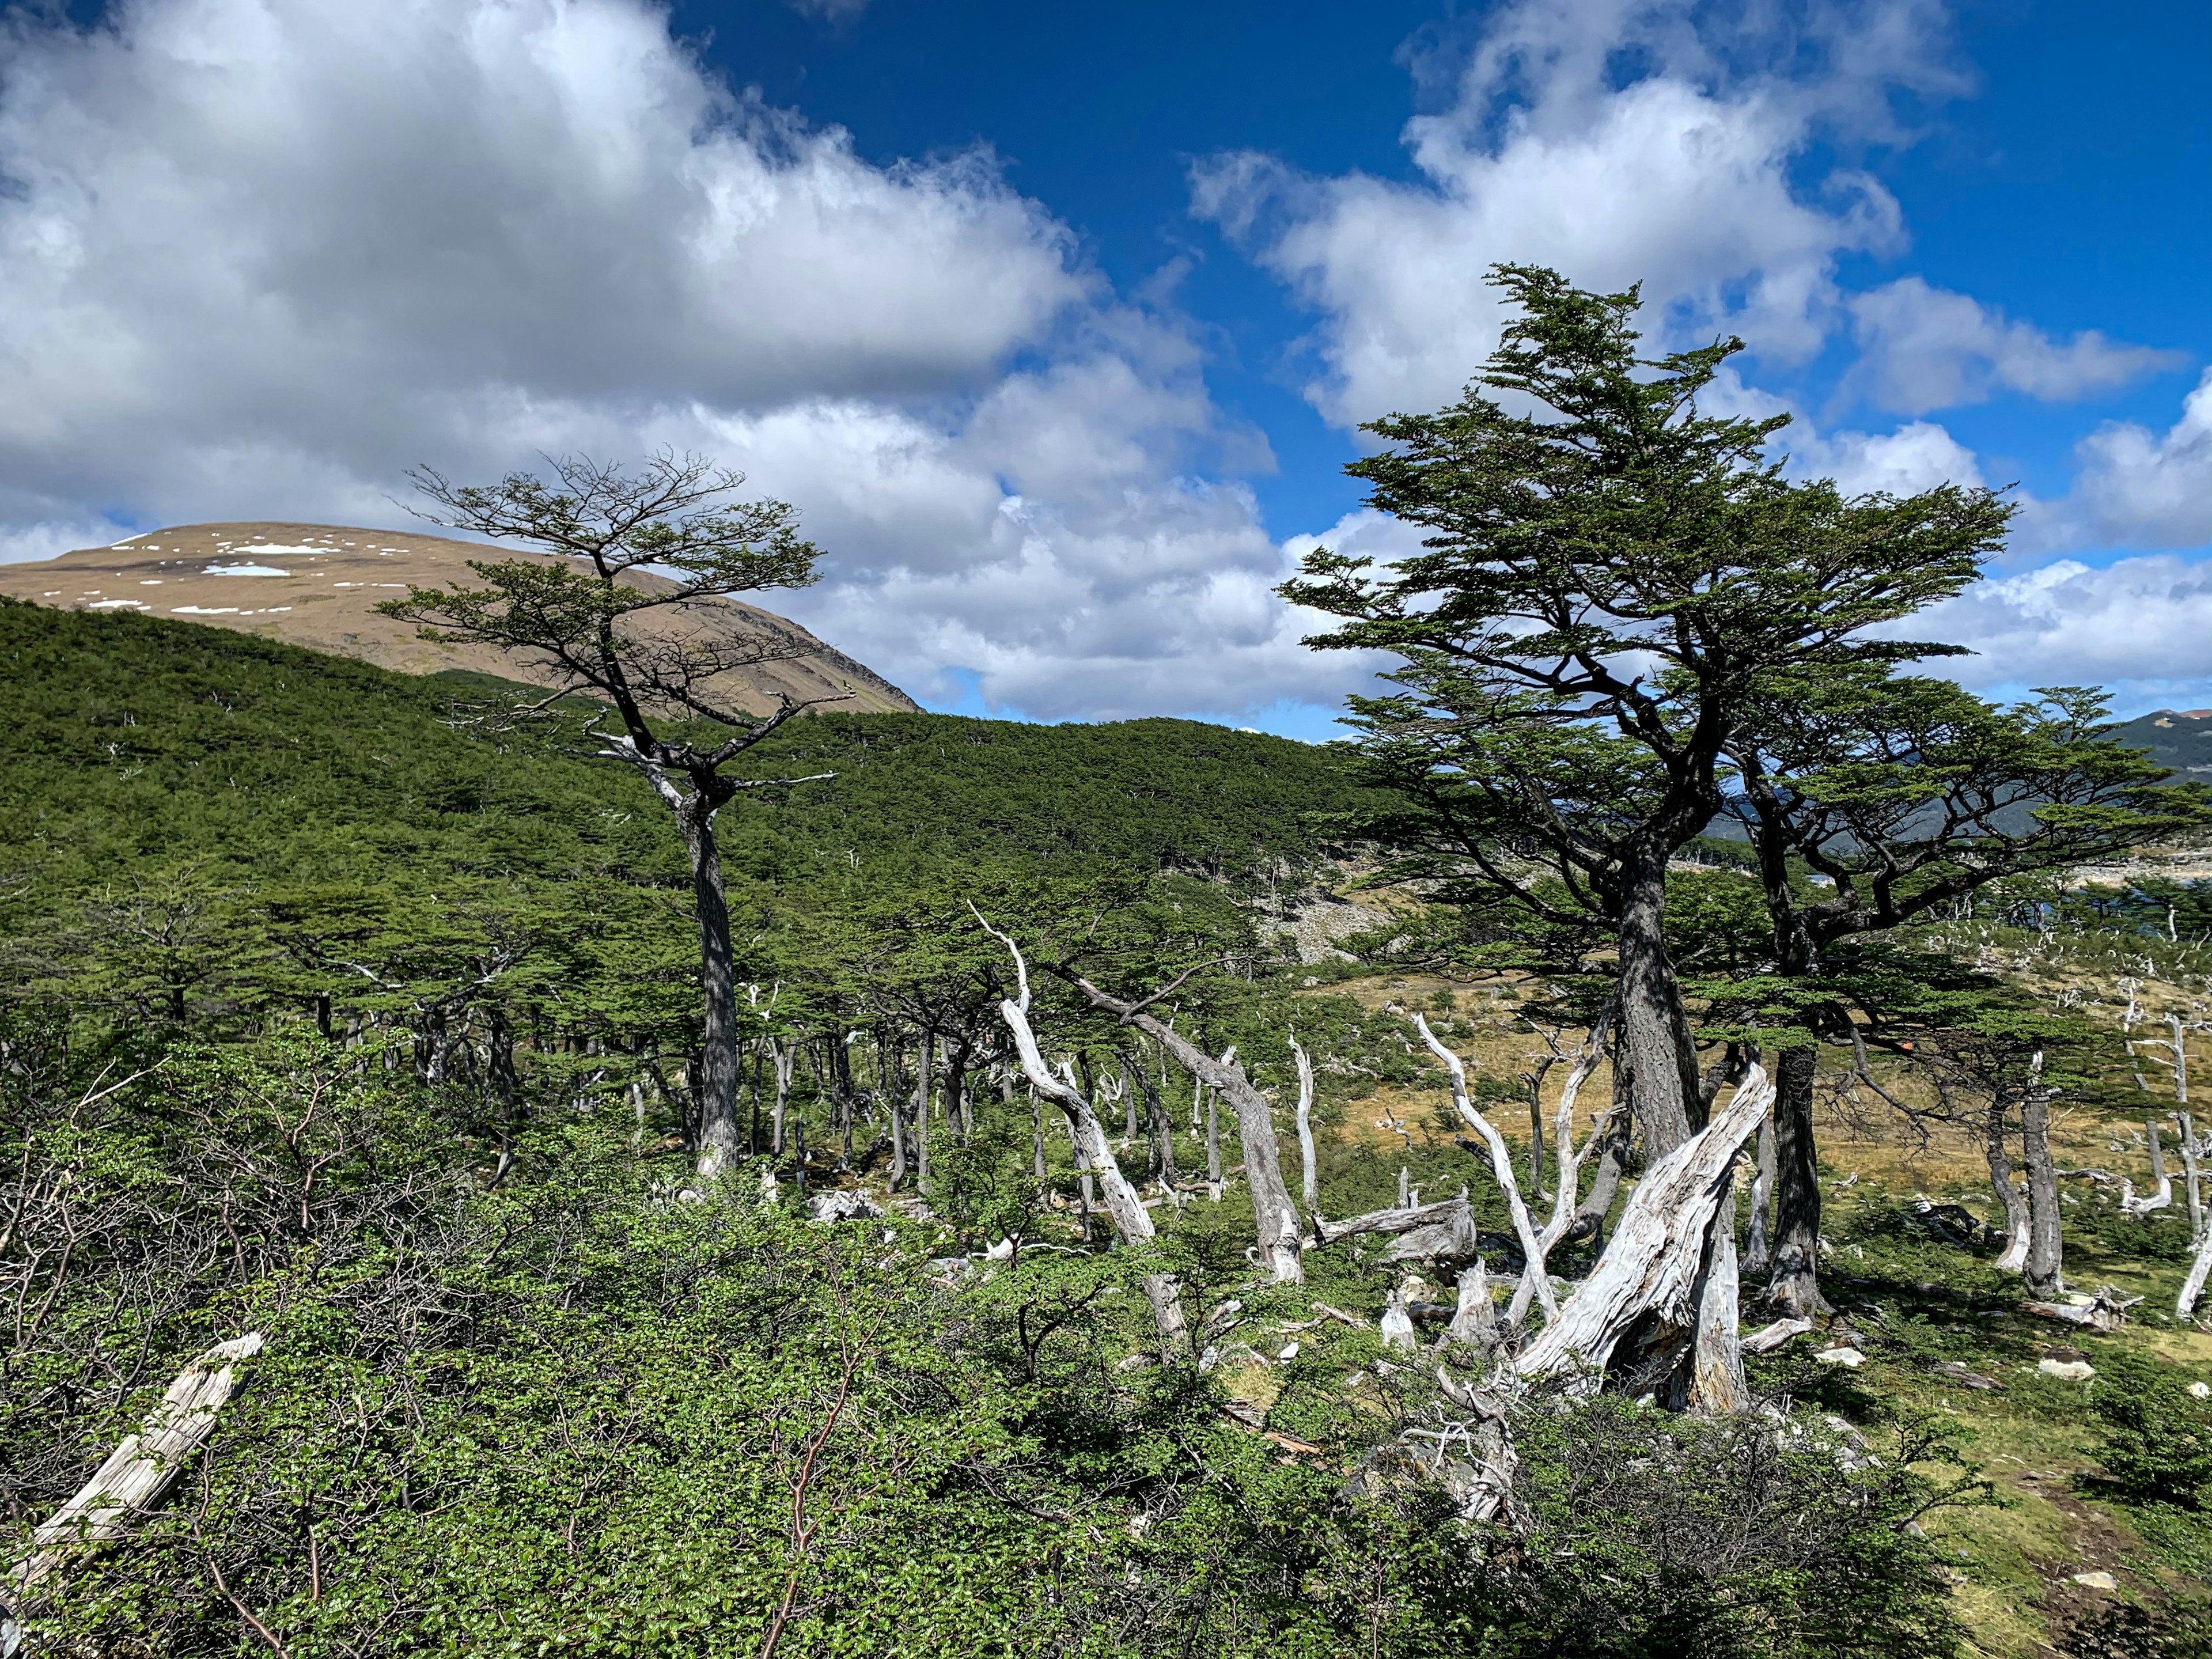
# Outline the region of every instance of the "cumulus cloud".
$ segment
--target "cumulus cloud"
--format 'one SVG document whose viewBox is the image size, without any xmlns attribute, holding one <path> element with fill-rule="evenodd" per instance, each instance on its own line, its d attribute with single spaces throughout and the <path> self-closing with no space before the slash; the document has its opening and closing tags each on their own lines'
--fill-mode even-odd
<svg viewBox="0 0 2212 1659">
<path fill-rule="evenodd" d="M 2077 478 L 2069 496 L 2053 508 L 2045 536 L 2137 547 L 2190 547 L 2212 543 L 2212 369 L 2208 369 L 2185 400 L 2180 418 L 2161 434 L 2133 422 L 2108 422 L 2077 446 Z"/>
<path fill-rule="evenodd" d="M 1915 619 L 1910 631 L 1916 637 L 1945 640 L 1970 647 L 1979 654 L 1944 663 L 1942 671 L 1976 688 L 2014 690 L 2037 684 L 2101 684 L 2113 690 L 2125 706 L 2175 696 L 2202 702 L 2212 680 L 2203 641 L 2212 635 L 2212 561 L 2157 555 L 2121 560 L 2100 568 L 2071 559 L 1987 580 Z"/>
<path fill-rule="evenodd" d="M 623 456 L 660 442 L 708 450 L 799 505 L 830 556 L 830 580 L 787 608 L 924 696 L 945 668 L 973 671 L 987 699 L 1040 714 L 1242 709 L 1311 693 L 1327 700 L 1269 587 L 1283 569 L 1246 493 L 1218 475 L 1267 461 L 1264 441 L 1221 420 L 1185 330 L 1110 291 L 1051 213 L 1007 188 L 988 153 L 883 167 L 858 157 L 847 137 L 728 89 L 671 37 L 665 12 L 644 0 L 402 0 L 356 8 L 306 0 L 120 0 L 105 23 L 76 29 L 57 13 L 10 13 L 0 96 L 0 538 L 21 558 L 151 522 L 250 516 L 392 522 L 404 468 L 427 459 L 459 478 L 493 476 L 548 450 Z"/>
<path fill-rule="evenodd" d="M 1975 454 L 1938 423 L 1916 420 L 1887 434 L 1842 430 L 1824 436 L 1795 426 L 1780 434 L 1800 476 L 1832 477 L 1847 495 L 1879 491 L 1905 496 L 1948 483 L 1978 487 L 1984 482 Z"/>
<path fill-rule="evenodd" d="M 1918 276 L 1908 276 L 1851 297 L 1848 304 L 1863 356 L 1845 380 L 1846 387 L 1884 408 L 1913 415 L 1984 400 L 2002 389 L 2044 400 L 2066 400 L 2113 388 L 2185 361 L 2184 353 L 2112 343 L 2094 329 L 2063 343 L 1965 295 L 1934 288 Z"/>
<path fill-rule="evenodd" d="M 1839 255 L 1895 248 L 1901 236 L 1897 204 L 1870 175 L 1837 167 L 1807 185 L 1796 176 L 1810 148 L 1831 131 L 1881 131 L 1890 88 L 1949 89 L 1939 13 L 1911 0 L 1796 9 L 1797 26 L 1763 34 L 1734 12 L 1725 53 L 1698 29 L 1693 9 L 1675 0 L 1525 0 L 1498 12 L 1471 55 L 1448 111 L 1408 123 L 1404 136 L 1419 179 L 1407 184 L 1358 173 L 1315 179 L 1250 152 L 1212 158 L 1194 172 L 1194 206 L 1323 316 L 1315 344 L 1324 368 L 1307 389 L 1321 410 L 1342 424 L 1449 400 L 1496 343 L 1502 314 L 1484 270 L 1498 260 L 1549 263 L 1584 285 L 1617 287 L 1638 281 L 1686 327 L 1734 329 L 1771 357 L 1804 357 L 1818 349 L 1839 303 L 1832 271 Z"/>
</svg>

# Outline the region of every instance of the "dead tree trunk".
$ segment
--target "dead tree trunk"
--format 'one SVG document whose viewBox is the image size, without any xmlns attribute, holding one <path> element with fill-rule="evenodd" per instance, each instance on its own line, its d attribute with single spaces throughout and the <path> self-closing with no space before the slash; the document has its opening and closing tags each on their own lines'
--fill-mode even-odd
<svg viewBox="0 0 2212 1659">
<path fill-rule="evenodd" d="M 1000 1003 L 1000 1012 L 1013 1038 L 1022 1070 L 1032 1090 L 1059 1105 L 1085 1162 L 1100 1175 L 1107 1210 L 1123 1243 L 1135 1248 L 1157 1237 L 1150 1214 L 1121 1171 L 1102 1126 L 1082 1091 L 1053 1075 L 1046 1066 L 1028 1019 L 1030 996 L 1025 963 L 1012 939 L 985 923 L 978 912 L 977 921 L 1011 951 L 1017 970 L 1018 996 Z M 1141 1285 L 1152 1310 L 1164 1358 L 1188 1356 L 1191 1346 L 1177 1281 L 1171 1273 L 1146 1274 Z"/>
<path fill-rule="evenodd" d="M 1774 1090 L 1762 1069 L 1753 1066 L 1727 1106 L 1705 1130 L 1652 1166 L 1629 1199 L 1610 1245 L 1590 1276 L 1516 1362 L 1519 1374 L 1529 1377 L 1601 1371 L 1632 1331 L 1644 1334 L 1645 1350 L 1691 1370 L 1683 1396 L 1696 1409 L 1738 1410 L 1743 1400 L 1739 1342 L 1735 1339 L 1735 1259 L 1729 1205 L 1734 1161 L 1774 1100 Z"/>
<path fill-rule="evenodd" d="M 1495 1347 L 1498 1337 L 1498 1317 L 1491 1295 L 1485 1264 L 1479 1257 L 1460 1273 L 1457 1290 L 1457 1306 L 1447 1332 L 1447 1340 L 1455 1346 L 1487 1352 Z"/>
<path fill-rule="evenodd" d="M 1612 1107 L 1595 1125 L 1578 1153 L 1573 1137 L 1573 1119 L 1581 1091 L 1605 1051 L 1605 1041 L 1612 1011 L 1610 1004 L 1600 1015 L 1564 1083 L 1555 1124 L 1558 1174 L 1551 1216 L 1539 1237 L 1540 1247 L 1546 1255 L 1579 1225 L 1579 1211 L 1576 1200 L 1581 1162 L 1591 1147 L 1603 1144 L 1619 1107 Z M 1509 1306 L 1507 1322 L 1517 1326 L 1525 1321 L 1531 1297 L 1549 1285 L 1540 1287 L 1525 1273 Z"/>
<path fill-rule="evenodd" d="M 2140 1220 L 2155 1211 L 2171 1206 L 2173 1200 L 2172 1182 L 2165 1165 L 2160 1127 L 2155 1118 L 2145 1121 L 2154 1188 L 2148 1197 L 2136 1200 L 2128 1183 L 2124 1181 L 2120 1206 L 2123 1212 Z"/>
<path fill-rule="evenodd" d="M 1282 1177 L 1279 1149 L 1268 1103 L 1249 1079 L 1231 1048 L 1217 1060 L 1144 1010 L 1145 1005 L 1111 997 L 1085 979 L 1074 981 L 1092 1006 L 1150 1036 L 1216 1097 L 1225 1097 L 1236 1115 L 1243 1152 L 1245 1178 L 1252 1199 L 1260 1255 L 1271 1277 L 1278 1282 L 1303 1282 L 1304 1274 L 1298 1216 Z M 1209 1104 L 1209 1179 L 1218 1191 L 1219 1170 L 1213 1110 Z"/>
<path fill-rule="evenodd" d="M 2184 1172 L 2188 1222 L 2192 1242 L 2204 1233 L 2204 1219 L 2200 1186 L 2200 1171 L 2191 1115 L 2185 1110 L 2175 1115 Z"/>
<path fill-rule="evenodd" d="M 1218 1093 L 1210 1089 L 1206 1091 L 1205 1123 L 1205 1142 L 1206 1158 L 1209 1201 L 1218 1202 L 1223 1196 L 1224 1185 L 1220 1152 L 1218 1112 Z"/>
<path fill-rule="evenodd" d="M 2197 1235 L 2191 1266 L 2177 1297 L 2176 1319 L 2181 1322 L 2190 1321 L 2204 1286 L 2209 1271 L 2212 1271 L 2212 1228 L 2207 1228 Z"/>
<path fill-rule="evenodd" d="M 1310 1057 L 1293 1036 L 1289 1042 L 1296 1066 L 1299 1091 L 1296 1111 L 1296 1130 L 1300 1148 L 1302 1173 L 1302 1197 L 1309 1217 L 1317 1218 L 1320 1213 L 1316 1152 L 1310 1120 L 1315 1091 L 1314 1073 Z"/>
<path fill-rule="evenodd" d="M 1505 1198 L 1512 1224 L 1525 1255 L 1522 1285 L 1532 1291 L 1549 1319 L 1557 1317 L 1557 1307 L 1549 1283 L 1546 1263 L 1547 1248 L 1531 1222 L 1516 1182 L 1510 1152 L 1499 1133 L 1473 1105 L 1467 1089 L 1463 1066 L 1458 1056 L 1433 1036 L 1422 1014 L 1412 1016 L 1416 1030 L 1431 1053 L 1443 1063 L 1455 1109 L 1462 1121 L 1480 1133 L 1489 1152 L 1493 1176 Z M 1516 1305 L 1525 1309 L 1525 1299 L 1516 1291 Z"/>
</svg>

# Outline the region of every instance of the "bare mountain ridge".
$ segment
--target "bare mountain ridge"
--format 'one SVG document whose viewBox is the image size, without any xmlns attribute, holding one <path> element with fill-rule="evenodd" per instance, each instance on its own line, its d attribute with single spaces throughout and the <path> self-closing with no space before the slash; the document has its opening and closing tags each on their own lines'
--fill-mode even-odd
<svg viewBox="0 0 2212 1659">
<path fill-rule="evenodd" d="M 414 586 L 477 586 L 467 561 L 544 556 L 417 532 L 276 521 L 190 525 L 149 532 L 109 546 L 79 550 L 40 562 L 0 565 L 0 595 L 64 608 L 133 611 L 247 632 L 416 675 L 461 668 L 547 687 L 559 683 L 547 665 L 487 647 L 447 645 L 421 640 L 414 624 L 378 615 L 374 606 Z M 712 599 L 654 616 L 651 626 L 668 637 L 766 634 L 809 654 L 729 672 L 716 688 L 750 713 L 768 710 L 781 693 L 802 700 L 854 695 L 829 707 L 848 712 L 915 711 L 920 707 L 897 687 L 784 617 L 734 599 Z M 675 585 L 641 574 L 629 580 L 647 592 Z"/>
</svg>

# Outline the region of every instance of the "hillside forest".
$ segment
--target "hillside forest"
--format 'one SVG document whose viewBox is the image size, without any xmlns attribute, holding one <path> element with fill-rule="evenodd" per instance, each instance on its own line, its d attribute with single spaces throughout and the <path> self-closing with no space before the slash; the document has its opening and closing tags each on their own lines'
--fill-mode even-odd
<svg viewBox="0 0 2212 1659">
<path fill-rule="evenodd" d="M 2094 687 L 1991 702 L 1947 679 L 1920 619 L 2002 548 L 2011 503 L 1978 486 L 1856 497 L 1785 469 L 1781 427 L 1706 407 L 1736 343 L 1647 356 L 1636 298 L 1501 266 L 1516 320 L 1457 404 L 1381 420 L 1354 475 L 1425 544 L 1394 565 L 1316 550 L 1283 593 L 1317 617 L 1310 645 L 1389 665 L 1324 746 L 1176 719 L 1061 726 L 733 701 L 726 687 L 790 643 L 668 624 L 685 610 L 806 584 L 819 570 L 796 513 L 695 457 L 574 460 L 481 486 L 418 473 L 427 515 L 489 546 L 470 588 L 415 589 L 384 608 L 432 641 L 498 648 L 518 674 L 408 674 L 185 622 L 0 602 L 0 1302 L 5 1651 L 61 1656 L 696 1655 L 1164 1656 L 2159 1656 L 2212 1653 L 2212 1389 L 2206 1132 L 2192 1115 L 2212 1001 L 2211 802 L 2170 715 L 2118 726 Z"/>
</svg>

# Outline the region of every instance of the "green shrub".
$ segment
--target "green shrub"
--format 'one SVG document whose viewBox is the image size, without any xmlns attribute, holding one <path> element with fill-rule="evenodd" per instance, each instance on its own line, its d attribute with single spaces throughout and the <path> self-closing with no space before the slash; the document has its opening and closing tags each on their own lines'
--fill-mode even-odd
<svg viewBox="0 0 2212 1659">
<path fill-rule="evenodd" d="M 2190 1378 L 2178 1368 L 2133 1350 L 2115 1348 L 2098 1359 L 2099 1374 L 2090 1388 L 2090 1405 L 2108 1434 L 2100 1455 L 2112 1486 L 2130 1498 L 2202 1509 L 2212 1497 L 2212 1402 L 2195 1397 L 2189 1390 Z"/>
</svg>

